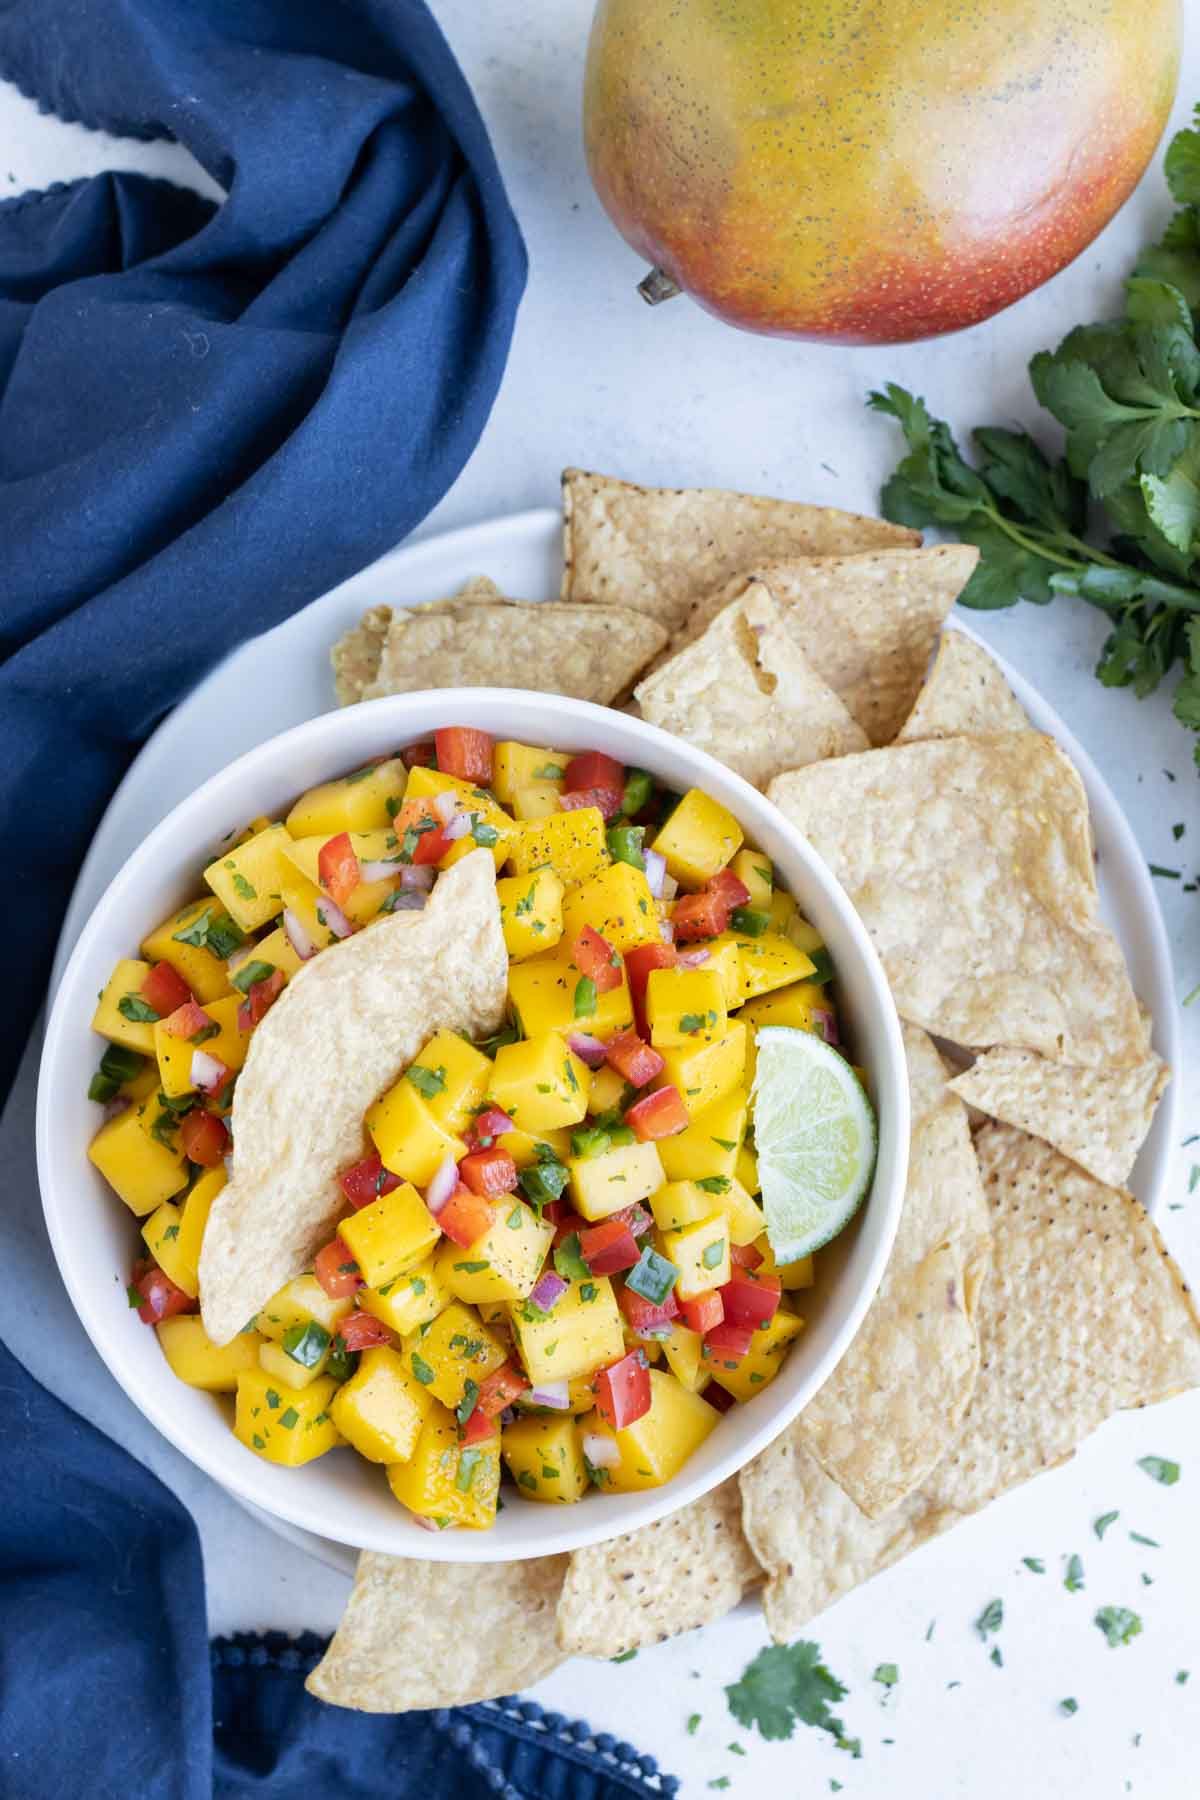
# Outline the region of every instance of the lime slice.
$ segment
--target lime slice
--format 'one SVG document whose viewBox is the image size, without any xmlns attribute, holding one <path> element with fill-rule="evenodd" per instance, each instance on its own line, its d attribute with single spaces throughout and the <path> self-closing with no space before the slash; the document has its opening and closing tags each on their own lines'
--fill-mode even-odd
<svg viewBox="0 0 1200 1800">
<path fill-rule="evenodd" d="M 877 1126 L 874 1112 L 857 1076 L 843 1057 L 813 1033 L 785 1027 L 763 1027 L 756 1033 L 757 1063 L 753 1093 L 755 1144 L 768 1237 L 777 1262 L 790 1262 L 813 1253 L 843 1229 L 865 1198 L 873 1174 L 877 1148 Z"/>
</svg>

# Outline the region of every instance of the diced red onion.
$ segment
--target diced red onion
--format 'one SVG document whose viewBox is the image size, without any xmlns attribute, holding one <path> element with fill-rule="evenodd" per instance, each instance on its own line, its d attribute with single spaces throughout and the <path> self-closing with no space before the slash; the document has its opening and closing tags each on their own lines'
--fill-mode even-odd
<svg viewBox="0 0 1200 1800">
<path fill-rule="evenodd" d="M 433 865 L 405 865 L 400 868 L 400 884 L 402 888 L 426 892 L 432 889 L 436 875 L 436 870 Z"/>
<path fill-rule="evenodd" d="M 686 969 L 693 969 L 701 966 L 711 958 L 711 950 L 707 947 L 700 947 L 678 953 L 677 966 Z"/>
<path fill-rule="evenodd" d="M 293 950 L 302 961 L 310 959 L 315 954 L 315 944 L 299 917 L 291 908 L 285 908 L 282 915 L 284 931 Z"/>
<path fill-rule="evenodd" d="M 661 898 L 663 894 L 663 886 L 666 876 L 666 862 L 664 857 L 656 851 L 647 849 L 643 851 L 646 878 L 651 892 L 655 898 Z"/>
<path fill-rule="evenodd" d="M 374 882 L 390 880 L 396 877 L 399 872 L 399 866 L 394 862 L 384 859 L 378 860 L 365 860 L 360 863 L 360 877 L 365 882 Z"/>
<path fill-rule="evenodd" d="M 354 927 L 345 914 L 327 894 L 322 894 L 319 904 L 319 911 L 324 917 L 324 921 L 336 938 L 344 939 L 353 934 Z"/>
<path fill-rule="evenodd" d="M 629 1228 L 635 1239 L 643 1235 L 650 1230 L 654 1222 L 650 1213 L 641 1204 L 636 1204 L 625 1210 L 624 1214 Z"/>
<path fill-rule="evenodd" d="M 424 1530 L 436 1533 L 441 1529 L 432 1518 L 414 1513 L 410 1515 L 414 1523 L 419 1527 Z"/>
<path fill-rule="evenodd" d="M 428 897 L 426 893 L 418 889 L 407 888 L 402 884 L 395 892 L 395 897 L 391 902 L 389 908 L 390 912 L 402 912 L 423 910 Z"/>
<path fill-rule="evenodd" d="M 590 1432 L 582 1435 L 581 1442 L 582 1454 L 594 1468 L 614 1468 L 620 1463 L 620 1451 L 614 1439 L 604 1434 Z"/>
<path fill-rule="evenodd" d="M 603 1065 L 606 1054 L 606 1046 L 602 1041 L 591 1035 L 580 1032 L 568 1033 L 567 1042 L 569 1047 L 590 1069 L 598 1069 Z"/>
<path fill-rule="evenodd" d="M 201 1049 L 195 1049 L 192 1056 L 189 1077 L 192 1087 L 206 1094 L 216 1093 L 228 1078 L 230 1071 L 224 1062 Z"/>
<path fill-rule="evenodd" d="M 668 919 L 661 919 L 659 924 L 660 936 L 664 943 L 673 944 L 675 936 L 675 930 L 673 922 Z"/>
<path fill-rule="evenodd" d="M 569 1388 L 566 1378 L 559 1380 L 542 1382 L 536 1385 L 528 1397 L 529 1404 L 562 1410 L 566 1410 L 570 1404 Z"/>
<path fill-rule="evenodd" d="M 826 1043 L 835 1048 L 840 1048 L 841 1041 L 835 1016 L 832 1012 L 822 1009 L 814 1009 L 811 1016 L 815 1026 Z"/>
<path fill-rule="evenodd" d="M 548 1268 L 539 1279 L 529 1297 L 531 1304 L 542 1312 L 550 1312 L 568 1289 L 569 1283 L 552 1270 Z"/>
<path fill-rule="evenodd" d="M 510 1405 L 503 1410 L 500 1421 L 502 1426 L 507 1426 L 513 1424 L 519 1416 L 516 1409 Z"/>
<path fill-rule="evenodd" d="M 443 824 L 447 824 L 456 816 L 458 807 L 458 794 L 452 788 L 433 795 L 431 805 Z"/>
<path fill-rule="evenodd" d="M 668 874 L 664 878 L 660 898 L 669 902 L 675 899 L 679 891 L 679 884 L 675 878 Z"/>
<path fill-rule="evenodd" d="M 425 1192 L 425 1202 L 430 1213 L 436 1217 L 445 1206 L 458 1184 L 457 1164 L 452 1156 L 447 1156 L 443 1161 L 431 1179 Z"/>
<path fill-rule="evenodd" d="M 105 1104 L 103 1110 L 103 1116 L 106 1123 L 118 1117 L 129 1108 L 131 1101 L 127 1096 L 117 1095 Z"/>
<path fill-rule="evenodd" d="M 459 812 L 450 818 L 443 828 L 445 838 L 450 841 L 458 841 L 469 833 L 471 826 L 471 818 L 468 812 Z"/>
<path fill-rule="evenodd" d="M 238 948 L 227 960 L 227 969 L 231 974 L 244 962 L 255 954 L 256 946 L 252 941 Z"/>
</svg>

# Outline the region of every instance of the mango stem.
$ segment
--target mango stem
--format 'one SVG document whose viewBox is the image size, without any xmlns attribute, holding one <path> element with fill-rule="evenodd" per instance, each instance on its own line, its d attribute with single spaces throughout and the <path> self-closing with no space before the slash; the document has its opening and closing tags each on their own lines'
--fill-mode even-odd
<svg viewBox="0 0 1200 1800">
<path fill-rule="evenodd" d="M 638 292 L 649 305 L 655 306 L 680 294 L 682 288 L 662 269 L 655 265 L 638 285 Z"/>
</svg>

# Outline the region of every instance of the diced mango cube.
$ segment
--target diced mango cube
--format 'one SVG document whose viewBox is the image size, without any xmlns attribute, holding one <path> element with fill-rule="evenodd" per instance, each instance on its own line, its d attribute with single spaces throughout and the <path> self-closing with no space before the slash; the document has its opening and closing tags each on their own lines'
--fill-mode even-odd
<svg viewBox="0 0 1200 1800">
<path fill-rule="evenodd" d="M 262 1339 L 259 1346 L 258 1359 L 260 1368 L 277 1381 L 298 1390 L 302 1390 L 324 1375 L 329 1358 L 328 1346 L 316 1363 L 310 1366 L 305 1365 L 289 1354 L 281 1343 L 268 1339 Z"/>
<path fill-rule="evenodd" d="M 735 1176 L 750 1195 L 757 1196 L 760 1192 L 760 1184 L 756 1154 L 743 1143 L 738 1152 L 735 1169 Z"/>
<path fill-rule="evenodd" d="M 610 863 L 603 815 L 597 808 L 587 807 L 517 822 L 507 848 L 513 873 L 524 875 L 545 865 L 550 865 L 566 887 L 570 888 L 590 879 Z"/>
<path fill-rule="evenodd" d="M 339 1389 L 330 1403 L 330 1413 L 339 1432 L 361 1455 L 373 1462 L 391 1464 L 407 1462 L 415 1451 L 422 1427 L 434 1404 L 425 1388 L 413 1380 L 400 1354 L 385 1345 L 363 1350 L 358 1369 Z"/>
<path fill-rule="evenodd" d="M 668 1328 L 668 1334 L 661 1345 L 670 1371 L 689 1392 L 701 1393 L 712 1378 L 711 1371 L 702 1358 L 704 1340 L 701 1335 L 677 1320 L 672 1320 Z"/>
<path fill-rule="evenodd" d="M 244 934 L 222 905 L 211 897 L 187 904 L 148 935 L 141 945 L 142 954 L 150 964 L 165 960 L 179 973 L 201 1006 L 232 991 L 225 960 L 244 942 Z"/>
<path fill-rule="evenodd" d="M 544 1159 L 544 1151 L 548 1149 L 556 1160 L 565 1162 L 570 1153 L 570 1135 L 567 1129 L 551 1129 L 535 1133 L 524 1129 L 514 1122 L 514 1129 L 502 1135 L 496 1142 L 511 1155 L 519 1171 Z"/>
<path fill-rule="evenodd" d="M 290 980 L 302 965 L 302 960 L 292 945 L 281 924 L 257 942 L 253 949 L 253 960 L 264 963 L 273 972 L 277 970 L 283 973 L 286 982 Z"/>
<path fill-rule="evenodd" d="M 714 945 L 735 944 L 738 950 L 742 981 L 743 999 L 750 1000 L 808 976 L 813 972 L 814 966 L 810 958 L 789 939 L 771 931 L 755 936 L 730 930 L 713 940 Z"/>
<path fill-rule="evenodd" d="M 506 1349 L 500 1339 L 483 1324 L 475 1310 L 454 1300 L 430 1323 L 422 1326 L 405 1338 L 403 1345 L 404 1364 L 414 1379 L 443 1405 L 453 1409 L 464 1399 L 468 1379 L 478 1385 L 506 1360 Z"/>
<path fill-rule="evenodd" d="M 511 958 L 525 958 L 553 948 L 563 936 L 562 902 L 564 891 L 562 882 L 552 869 L 545 868 L 526 875 L 503 877 L 496 883 L 502 927 L 508 952 Z"/>
<path fill-rule="evenodd" d="M 620 861 L 611 864 L 570 891 L 563 901 L 564 937 L 572 944 L 586 926 L 591 926 L 620 954 L 645 943 L 661 943 L 660 916 L 645 873 L 626 862 Z"/>
<path fill-rule="evenodd" d="M 801 915 L 793 905 L 793 910 L 786 918 L 783 933 L 799 949 L 813 959 L 819 953 L 828 954 L 824 940 L 817 928 Z M 773 920 L 773 929 L 781 929 L 775 925 Z"/>
<path fill-rule="evenodd" d="M 456 1298 L 467 1303 L 500 1302 L 524 1298 L 535 1286 L 554 1235 L 554 1225 L 548 1220 L 543 1221 L 515 1194 L 498 1200 L 494 1222 L 487 1232 L 466 1250 L 448 1241 L 442 1245 L 435 1260 L 441 1282 Z"/>
<path fill-rule="evenodd" d="M 514 819 L 519 822 L 541 820 L 560 815 L 560 801 L 561 788 L 552 782 L 544 781 L 530 783 L 518 789 L 511 800 L 511 809 Z"/>
<path fill-rule="evenodd" d="M 161 1321 L 156 1328 L 159 1343 L 174 1374 L 186 1384 L 210 1392 L 235 1392 L 240 1374 L 258 1367 L 258 1351 L 262 1341 L 256 1331 L 241 1332 L 226 1346 L 216 1346 L 208 1337 L 198 1314 L 182 1314 Z"/>
<path fill-rule="evenodd" d="M 649 1204 L 659 1231 L 663 1233 L 710 1218 L 714 1210 L 713 1196 L 691 1179 L 669 1181 L 649 1196 Z"/>
<path fill-rule="evenodd" d="M 191 1040 L 172 1035 L 161 1022 L 154 1027 L 154 1046 L 162 1090 L 169 1098 L 178 1098 L 195 1090 L 191 1072 L 194 1051 L 200 1049 L 234 1071 L 241 1070 L 249 1044 L 249 1034 L 241 1031 L 238 1025 L 239 995 L 233 995 L 207 1002 L 203 1010 L 218 1029 L 215 1034 Z"/>
<path fill-rule="evenodd" d="M 653 970 L 649 976 L 646 993 L 646 1015 L 651 1031 L 651 1041 L 656 1048 L 684 1045 L 710 1044 L 724 1034 L 727 1022 L 724 990 L 720 974 L 706 967 Z"/>
<path fill-rule="evenodd" d="M 548 1314 L 543 1314 L 526 1300 L 511 1303 L 510 1323 L 520 1358 L 532 1383 L 588 1376 L 594 1369 L 620 1359 L 625 1351 L 623 1323 L 609 1278 L 596 1277 L 584 1282 L 573 1282 Z"/>
<path fill-rule="evenodd" d="M 381 1287 L 360 1289 L 356 1297 L 359 1308 L 372 1314 L 400 1336 L 408 1335 L 433 1319 L 449 1304 L 452 1296 L 444 1284 L 438 1269 L 436 1256 L 431 1256 L 406 1274 L 384 1283 Z"/>
<path fill-rule="evenodd" d="M 726 1010 L 730 1011 L 741 1005 L 744 996 L 742 966 L 738 946 L 735 942 L 722 942 L 714 938 L 707 945 L 709 956 L 703 967 L 719 975 Z"/>
<path fill-rule="evenodd" d="M 342 1222 L 338 1231 L 351 1253 L 367 1285 L 375 1289 L 412 1271 L 427 1258 L 441 1235 L 436 1221 L 419 1193 L 408 1181 L 402 1181 L 399 1187 L 383 1195 Z"/>
<path fill-rule="evenodd" d="M 769 911 L 771 929 L 785 936 L 789 934 L 790 923 L 797 914 L 797 904 L 794 898 L 786 889 L 776 887 L 772 893 Z"/>
<path fill-rule="evenodd" d="M 353 1300 L 347 1297 L 333 1298 L 329 1296 L 312 1273 L 294 1278 L 261 1306 L 254 1322 L 260 1334 L 279 1342 L 291 1327 L 315 1321 L 332 1334 L 336 1333 L 341 1322 L 353 1309 Z"/>
<path fill-rule="evenodd" d="M 593 1071 L 589 1105 L 589 1109 L 594 1116 L 619 1108 L 625 1100 L 628 1085 L 622 1075 L 607 1065 L 603 1065 L 600 1069 Z M 636 1091 L 629 1088 L 630 1097 Z"/>
<path fill-rule="evenodd" d="M 659 1148 L 664 1169 L 669 1180 L 694 1180 L 711 1176 L 732 1176 L 735 1172 L 737 1156 L 746 1132 L 749 1102 L 747 1091 L 738 1084 L 700 1113 L 693 1115 L 691 1124 L 682 1132 L 660 1141 Z"/>
<path fill-rule="evenodd" d="M 415 1449 L 408 1462 L 388 1465 L 387 1478 L 395 1498 L 420 1518 L 428 1518 L 440 1525 L 456 1525 L 473 1529 L 488 1529 L 495 1521 L 500 1479 L 500 1433 L 468 1447 L 459 1443 L 454 1415 L 436 1403 L 422 1426 Z"/>
<path fill-rule="evenodd" d="M 739 1401 L 748 1401 L 775 1377 L 781 1367 L 789 1344 L 803 1329 L 803 1319 L 780 1308 L 769 1323 L 755 1330 L 749 1351 L 739 1359 L 726 1358 L 705 1348 L 704 1356 L 716 1382 Z"/>
<path fill-rule="evenodd" d="M 281 882 L 283 849 L 292 842 L 288 830 L 281 824 L 270 825 L 213 861 L 205 870 L 204 878 L 218 899 L 244 932 L 254 932 L 282 912 Z"/>
<path fill-rule="evenodd" d="M 606 1039 L 633 1024 L 633 1006 L 626 973 L 622 965 L 620 984 L 594 996 L 594 1011 L 575 1011 L 590 995 L 586 989 L 580 991 L 580 970 L 571 959 L 569 947 L 561 944 L 554 950 L 510 964 L 508 982 L 510 1001 L 524 1031 L 531 1037 L 550 1031 L 566 1033 L 577 1029 Z"/>
<path fill-rule="evenodd" d="M 416 766 L 410 771 L 405 790 L 405 800 L 435 797 L 443 792 L 455 795 L 455 813 L 468 815 L 470 827 L 463 837 L 455 841 L 440 863 L 444 869 L 479 847 L 490 848 L 497 870 L 505 863 L 515 831 L 513 821 L 487 791 L 459 778 L 422 766 Z"/>
<path fill-rule="evenodd" d="M 510 805 L 519 789 L 534 783 L 550 785 L 557 794 L 562 788 L 569 757 L 556 751 L 507 740 L 498 740 L 493 747 L 492 790 L 504 805 Z"/>
<path fill-rule="evenodd" d="M 754 1243 L 762 1234 L 765 1228 L 765 1216 L 755 1200 L 736 1177 L 718 1179 L 723 1183 L 712 1195 L 728 1223 L 731 1244 L 741 1247 Z"/>
<path fill-rule="evenodd" d="M 489 1095 L 523 1130 L 536 1132 L 578 1124 L 586 1115 L 590 1090 L 590 1072 L 557 1033 L 549 1032 L 501 1047 L 496 1054 Z"/>
<path fill-rule="evenodd" d="M 746 905 L 749 909 L 769 913 L 774 899 L 774 877 L 770 859 L 764 853 L 744 846 L 732 859 L 730 865 L 731 871 L 747 888 L 749 895 Z"/>
<path fill-rule="evenodd" d="M 281 879 L 281 892 L 285 908 L 293 914 L 316 950 L 324 949 L 336 941 L 336 935 L 330 926 L 327 908 L 327 897 L 321 888 L 298 869 L 294 868 Z"/>
<path fill-rule="evenodd" d="M 152 1097 L 131 1106 L 100 1128 L 89 1145 L 88 1158 L 137 1217 L 148 1215 L 188 1184 L 188 1169 L 181 1149 L 164 1131 L 157 1137 L 152 1135 L 162 1112 Z"/>
<path fill-rule="evenodd" d="M 761 1274 L 778 1274 L 783 1291 L 798 1291 L 812 1286 L 815 1280 L 814 1261 L 811 1255 L 783 1264 L 777 1262 L 765 1231 L 754 1241 L 763 1258 L 759 1268 Z"/>
<path fill-rule="evenodd" d="M 457 1162 L 466 1154 L 466 1144 L 436 1116 L 424 1096 L 430 1089 L 436 1098 L 438 1073 L 415 1065 L 369 1107 L 365 1115 L 365 1124 L 386 1169 L 418 1187 L 426 1186 L 448 1156 Z"/>
<path fill-rule="evenodd" d="M 730 1019 L 724 1037 L 709 1045 L 671 1047 L 662 1051 L 665 1065 L 661 1081 L 676 1086 L 692 1119 L 741 1083 L 745 1067 L 747 1027 L 739 1020 Z"/>
<path fill-rule="evenodd" d="M 729 1222 L 723 1213 L 717 1213 L 704 1220 L 662 1233 L 662 1252 L 679 1271 L 675 1292 L 680 1300 L 689 1300 L 730 1281 L 731 1267 Z"/>
<path fill-rule="evenodd" d="M 615 1444 L 618 1454 L 617 1466 L 603 1469 L 601 1485 L 617 1492 L 630 1492 L 657 1487 L 672 1479 L 718 1424 L 720 1414 L 697 1394 L 689 1391 L 668 1371 L 650 1370 L 651 1409 L 630 1426 L 616 1432 L 595 1412 L 579 1422 L 580 1438 L 594 1432 L 607 1437 Z"/>
<path fill-rule="evenodd" d="M 410 1088 L 416 1088 L 432 1116 L 448 1133 L 459 1134 L 466 1129 L 483 1100 L 492 1071 L 491 1060 L 460 1034 L 443 1029 L 432 1037 L 411 1065 L 413 1070 L 423 1071 L 426 1078 L 408 1072 L 406 1079 Z"/>
<path fill-rule="evenodd" d="M 328 1409 L 336 1385 L 326 1376 L 301 1389 L 284 1386 L 261 1368 L 247 1370 L 238 1376 L 234 1431 L 240 1441 L 268 1461 L 288 1467 L 298 1467 L 334 1448 L 340 1439 Z"/>
<path fill-rule="evenodd" d="M 829 1010 L 829 999 L 823 987 L 809 981 L 795 981 L 745 1003 L 739 1015 L 757 1027 L 765 1025 L 784 1026 L 809 1031 L 815 1028 L 813 1016 L 814 1010 Z"/>
<path fill-rule="evenodd" d="M 387 827 L 394 816 L 405 789 L 407 771 L 400 757 L 394 757 L 308 789 L 293 805 L 285 820 L 289 833 L 296 838 L 317 835 L 327 838 L 343 831 L 364 831 Z"/>
<path fill-rule="evenodd" d="M 699 789 L 691 789 L 683 797 L 656 836 L 652 848 L 665 858 L 669 873 L 684 887 L 699 888 L 730 861 L 745 840 L 739 823 L 726 808 Z"/>
<path fill-rule="evenodd" d="M 550 1503 L 573 1503 L 582 1499 L 590 1484 L 573 1416 L 554 1418 L 526 1416 L 504 1427 L 501 1433 L 503 1458 L 523 1495 L 532 1500 Z"/>
<path fill-rule="evenodd" d="M 140 1053 L 153 1055 L 155 1020 L 157 1016 L 141 997 L 140 986 L 152 970 L 150 963 L 125 958 L 117 963 L 99 999 L 91 1023 L 91 1029 L 113 1042 L 124 1045 Z"/>
<path fill-rule="evenodd" d="M 664 1184 L 664 1175 L 658 1144 L 653 1141 L 616 1145 L 591 1157 L 571 1157 L 568 1162 L 571 1198 L 576 1210 L 589 1221 L 599 1220 L 649 1197 Z"/>
<path fill-rule="evenodd" d="M 180 1206 L 167 1201 L 148 1219 L 143 1229 L 143 1235 L 151 1254 L 178 1287 L 195 1299 L 199 1292 L 198 1264 L 203 1236 L 212 1203 L 225 1184 L 225 1171 L 220 1167 L 203 1172 Z"/>
</svg>

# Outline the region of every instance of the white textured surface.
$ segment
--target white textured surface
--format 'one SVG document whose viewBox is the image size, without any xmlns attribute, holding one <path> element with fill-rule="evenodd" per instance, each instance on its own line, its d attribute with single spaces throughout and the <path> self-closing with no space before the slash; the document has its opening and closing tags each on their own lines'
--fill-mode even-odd
<svg viewBox="0 0 1200 1800">
<path fill-rule="evenodd" d="M 1200 1748 L 1200 1550 L 1193 1521 L 1200 1484 L 1200 1395 L 1111 1424 L 1074 1463 L 1019 1493 L 839 1605 L 815 1630 L 831 1667 L 854 1691 L 839 1711 L 865 1748 L 854 1763 L 817 1732 L 768 1747 L 733 1725 L 721 1692 L 764 1641 L 753 1613 L 620 1666 L 571 1665 L 535 1690 L 544 1703 L 634 1741 L 684 1778 L 685 1795 L 727 1773 L 731 1796 L 821 1794 L 833 1779 L 866 1800 L 1151 1795 L 1157 1800 L 1190 1800 Z M 502 7 L 434 0 L 488 120 L 531 249 L 532 271 L 504 391 L 472 463 L 420 535 L 553 501 L 559 468 L 581 462 L 649 482 L 727 484 L 869 509 L 897 448 L 891 429 L 861 411 L 864 392 L 890 378 L 914 387 L 959 426 L 1036 416 L 1023 366 L 1077 320 L 1111 311 L 1134 248 L 1159 229 L 1169 207 L 1156 170 L 1098 244 L 1047 289 L 974 332 L 921 347 L 844 351 L 772 343 L 732 334 L 683 301 L 651 313 L 632 293 L 639 269 L 592 199 L 578 145 L 578 86 L 589 0 L 514 0 Z M 90 1351 L 51 1267 L 37 1203 L 32 1154 L 32 1060 L 28 1059 L 0 1133 L 6 1281 L 0 1294 L 0 1332 L 72 1403 L 160 1472 L 195 1514 L 204 1540 L 213 1628 L 333 1626 L 348 1584 L 262 1529 L 143 1424 Z M 1044 691 L 1091 751 L 1126 808 L 1148 859 L 1195 875 L 1200 864 L 1200 810 L 1186 736 L 1171 719 L 1168 693 L 1143 702 L 1102 690 L 1090 675 L 1105 629 L 1098 615 L 1060 603 L 970 621 Z M 174 147 L 119 144 L 45 119 L 10 90 L 0 88 L 0 192 L 9 194 L 111 165 L 189 177 L 190 161 Z M 1193 1276 L 1200 1274 L 1200 1190 L 1188 1201 L 1188 1174 L 1200 1145 L 1179 1153 L 1165 1232 Z M 1163 892 L 1182 996 L 1200 981 L 1200 904 L 1172 881 Z M 1135 1606 L 1146 1628 L 1130 1648 L 1109 1651 L 1090 1616 L 1106 1603 Z M 1004 1668 L 993 1668 L 970 1622 L 995 1594 L 1005 1597 Z M 1200 94 L 1200 18 L 1192 18 L 1177 123 Z M 1181 1460 L 1183 1482 L 1158 1488 L 1134 1464 L 1147 1452 Z M 869 1677 L 877 1662 L 897 1661 L 902 1680 L 886 1705 Z M 1061 1559 L 1077 1551 L 1085 1562 L 1086 1590 L 1064 1592 Z M 1200 1081 L 1186 1077 L 1181 1135 L 1200 1122 Z M 1200 1066 L 1200 1002 L 1184 1020 L 1193 1071 Z M 1122 1515 L 1099 1545 L 1089 1521 L 1115 1507 Z M 1128 1528 L 1160 1540 L 1159 1550 L 1130 1543 Z M 1056 1700 L 1078 1697 L 1076 1717 L 1057 1716 Z M 1045 1575 L 1026 1572 L 1021 1556 L 1043 1556 Z M 684 1731 L 690 1713 L 703 1715 L 694 1737 Z"/>
</svg>

